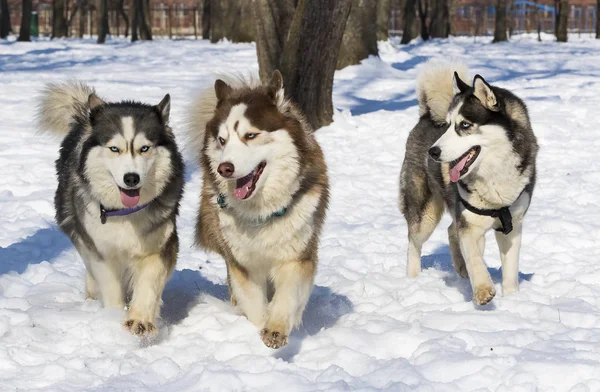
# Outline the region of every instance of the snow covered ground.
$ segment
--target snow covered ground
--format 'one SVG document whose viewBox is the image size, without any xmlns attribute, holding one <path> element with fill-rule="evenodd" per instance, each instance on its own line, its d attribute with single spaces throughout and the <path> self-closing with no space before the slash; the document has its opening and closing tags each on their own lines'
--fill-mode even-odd
<svg viewBox="0 0 600 392">
<path fill-rule="evenodd" d="M 531 36 L 521 36 L 506 44 L 491 45 L 488 39 L 459 38 L 402 46 L 380 42 L 381 59 L 373 58 L 337 73 L 334 87 L 335 123 L 317 132 L 330 168 L 332 201 L 322 241 L 318 276 L 302 328 L 292 334 L 289 346 L 274 352 L 261 343 L 256 329 L 226 303 L 225 266 L 220 258 L 192 248 L 193 224 L 198 203 L 201 173 L 188 159 L 188 181 L 179 223 L 182 245 L 177 270 L 164 292 L 163 329 L 157 342 L 146 346 L 122 329 L 123 310 L 103 309 L 97 301 L 84 300 L 84 267 L 72 245 L 53 223 L 53 195 L 56 185 L 53 163 L 58 154 L 58 142 L 34 136 L 34 97 L 44 83 L 76 77 L 91 83 L 101 95 L 113 100 L 132 98 L 157 103 L 167 91 L 172 94 L 172 122 L 177 133 L 183 131 L 185 106 L 196 89 L 212 83 L 216 71 L 257 70 L 254 45 L 184 41 L 161 41 L 133 44 L 118 40 L 101 47 L 90 41 L 0 42 L 0 390 L 149 390 L 164 391 L 233 390 L 310 391 L 318 390 L 529 391 L 600 391 L 600 375 L 600 125 L 600 40 L 573 37 L 568 44 L 555 44 L 549 36 L 540 44 Z M 431 57 L 454 57 L 462 60 L 488 80 L 517 93 L 527 102 L 540 146 L 538 183 L 525 226 L 520 269 L 520 292 L 478 309 L 471 301 L 470 285 L 453 272 L 446 237 L 447 216 L 424 248 L 423 273 L 416 279 L 406 278 L 406 225 L 397 208 L 397 180 L 408 132 L 416 122 L 415 68 Z M 500 294 L 501 269 L 495 241 L 490 232 L 485 258 Z"/>
</svg>

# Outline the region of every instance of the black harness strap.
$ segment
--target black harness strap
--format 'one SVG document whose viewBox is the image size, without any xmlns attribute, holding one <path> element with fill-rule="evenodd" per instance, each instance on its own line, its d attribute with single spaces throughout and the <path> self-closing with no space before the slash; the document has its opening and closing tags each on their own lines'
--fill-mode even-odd
<svg viewBox="0 0 600 392">
<path fill-rule="evenodd" d="M 499 218 L 503 229 L 496 229 L 496 231 L 501 231 L 504 235 L 508 235 L 513 229 L 512 218 L 509 208 L 510 206 L 503 207 L 499 209 L 480 209 L 473 206 L 467 202 L 461 197 L 459 196 L 460 200 L 465 208 L 471 212 L 475 214 L 485 216 L 489 216 L 495 218 Z"/>
</svg>

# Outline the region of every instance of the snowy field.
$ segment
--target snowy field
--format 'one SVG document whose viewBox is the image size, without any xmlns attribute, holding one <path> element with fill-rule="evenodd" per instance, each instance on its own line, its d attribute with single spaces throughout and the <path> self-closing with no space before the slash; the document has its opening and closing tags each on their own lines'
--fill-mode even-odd
<svg viewBox="0 0 600 392">
<path fill-rule="evenodd" d="M 403 46 L 380 42 L 381 58 L 372 58 L 336 73 L 334 91 L 335 123 L 317 132 L 330 168 L 332 201 L 321 245 L 319 272 L 302 328 L 292 334 L 290 344 L 277 352 L 263 346 L 256 328 L 228 305 L 225 266 L 220 258 L 191 247 L 202 173 L 188 158 L 186 191 L 179 223 L 182 244 L 177 269 L 164 292 L 163 323 L 158 342 L 146 346 L 121 328 L 124 311 L 103 309 L 98 301 L 84 300 L 84 266 L 70 242 L 53 224 L 54 166 L 59 142 L 34 136 L 33 118 L 35 93 L 47 82 L 77 77 L 95 86 L 100 95 L 111 100 L 132 98 L 156 104 L 168 91 L 172 97 L 172 124 L 178 136 L 184 128 L 184 107 L 197 89 L 213 82 L 215 72 L 257 70 L 254 45 L 184 41 L 159 41 L 133 44 L 117 40 L 100 47 L 91 41 L 0 42 L 0 390 L 73 391 L 77 390 L 138 391 L 258 390 L 279 391 L 352 390 L 491 391 L 600 391 L 600 120 L 600 40 L 572 37 L 568 44 L 555 44 L 548 35 L 542 44 L 525 35 L 505 44 L 491 45 L 488 39 L 458 38 Z M 471 301 L 471 285 L 453 272 L 446 236 L 447 215 L 423 250 L 424 271 L 416 280 L 405 277 L 407 226 L 397 208 L 398 176 L 408 133 L 419 116 L 414 90 L 417 67 L 431 57 L 458 57 L 492 83 L 512 90 L 527 102 L 540 145 L 538 185 L 525 223 L 520 269 L 520 292 L 478 308 Z M 500 259 L 492 232 L 484 255 L 497 289 L 501 293 Z"/>
</svg>

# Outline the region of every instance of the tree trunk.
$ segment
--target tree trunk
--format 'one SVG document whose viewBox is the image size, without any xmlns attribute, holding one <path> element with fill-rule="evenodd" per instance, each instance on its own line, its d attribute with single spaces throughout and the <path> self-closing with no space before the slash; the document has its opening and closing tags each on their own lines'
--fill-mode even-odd
<svg viewBox="0 0 600 392">
<path fill-rule="evenodd" d="M 420 0 L 405 0 L 403 31 L 402 37 L 401 44 L 407 44 L 411 42 L 415 37 L 413 29 L 416 19 L 416 14 L 415 16 L 416 8 L 416 1 Z"/>
<path fill-rule="evenodd" d="M 596 7 L 596 39 L 600 39 L 600 0 L 598 0 Z"/>
<path fill-rule="evenodd" d="M 67 36 L 68 29 L 67 22 L 65 15 L 66 0 L 53 0 L 52 5 L 53 5 L 52 22 L 52 38 L 62 38 Z"/>
<path fill-rule="evenodd" d="M 558 17 L 558 21 L 556 31 L 557 42 L 567 42 L 568 38 L 567 36 L 568 26 L 568 21 L 569 7 L 568 0 L 559 0 Z"/>
<path fill-rule="evenodd" d="M 506 8 L 507 4 L 507 0 L 497 0 L 496 5 L 495 28 L 493 43 L 508 41 L 507 35 L 506 16 L 507 15 Z"/>
<path fill-rule="evenodd" d="M 350 12 L 352 0 L 323 1 L 319 0 L 299 0 L 284 49 L 281 69 L 284 79 L 284 85 L 287 93 L 299 106 L 306 116 L 308 121 L 314 129 L 331 123 L 333 115 L 332 92 L 334 73 L 347 19 Z"/>
<path fill-rule="evenodd" d="M 279 68 L 286 40 L 292 20 L 294 16 L 294 7 L 293 0 L 252 0 L 253 10 L 253 16 L 256 27 L 256 44 L 260 78 L 264 82 L 269 82 L 274 71 Z"/>
<path fill-rule="evenodd" d="M 202 38 L 205 39 L 210 39 L 210 31 L 211 9 L 211 0 L 203 0 L 202 15 Z"/>
<path fill-rule="evenodd" d="M 79 26 L 78 35 L 79 39 L 84 37 L 86 15 L 88 11 L 87 3 L 80 1 L 79 8 Z"/>
<path fill-rule="evenodd" d="M 456 11 L 456 6 L 457 0 L 449 0 L 449 33 L 450 35 L 454 35 L 456 34 L 455 29 Z"/>
<path fill-rule="evenodd" d="M 138 34 L 139 26 L 139 13 L 137 9 L 139 4 L 139 0 L 131 0 L 130 9 L 130 19 L 132 20 L 131 31 L 131 42 L 136 42 L 139 38 Z"/>
<path fill-rule="evenodd" d="M 390 0 L 377 0 L 377 41 L 384 41 L 388 40 L 389 36 L 390 14 L 391 16 L 390 7 Z"/>
<path fill-rule="evenodd" d="M 227 37 L 228 26 L 227 15 L 230 7 L 229 6 L 230 0 L 211 0 L 210 6 L 211 10 L 210 17 L 210 37 L 211 43 L 216 43 L 222 39 Z"/>
<path fill-rule="evenodd" d="M 372 0 L 352 0 L 350 15 L 347 20 L 337 63 L 337 69 L 341 69 L 347 66 L 358 64 L 370 55 L 378 55 L 377 40 L 377 9 L 376 2 Z"/>
<path fill-rule="evenodd" d="M 109 33 L 108 7 L 108 0 L 97 0 L 97 30 L 98 36 L 97 43 L 101 44 L 105 43 L 106 37 Z"/>
<path fill-rule="evenodd" d="M 18 41 L 26 42 L 31 41 L 30 35 L 32 6 L 32 0 L 22 0 L 22 11 L 21 28 L 20 26 Z"/>
<path fill-rule="evenodd" d="M 432 12 L 431 19 L 429 27 L 429 33 L 430 37 L 435 38 L 447 38 L 449 34 L 450 30 L 449 13 L 449 7 L 448 0 L 432 0 L 432 4 L 433 3 L 431 8 Z"/>
<path fill-rule="evenodd" d="M 417 0 L 418 11 L 420 22 L 421 38 L 425 41 L 429 39 L 429 29 L 427 25 L 427 19 L 429 7 L 429 0 Z M 423 1 L 425 4 L 423 7 Z"/>
<path fill-rule="evenodd" d="M 229 12 L 227 16 L 227 19 L 232 21 L 228 25 L 230 31 L 226 31 L 226 35 L 233 43 L 248 42 L 253 42 L 255 37 L 255 31 L 256 27 L 253 18 L 253 7 L 251 2 L 246 0 L 230 0 L 230 5 Z"/>
<path fill-rule="evenodd" d="M 119 0 L 118 9 L 118 11 L 125 23 L 125 38 L 127 38 L 129 33 L 129 19 L 124 9 L 124 0 Z"/>
<path fill-rule="evenodd" d="M 0 0 L 0 38 L 4 39 L 9 35 L 12 30 L 10 20 L 10 12 L 7 0 Z"/>
<path fill-rule="evenodd" d="M 151 17 L 151 13 L 149 0 L 138 0 L 140 4 L 139 10 L 140 12 L 139 20 L 140 38 L 143 40 L 152 40 Z"/>
</svg>

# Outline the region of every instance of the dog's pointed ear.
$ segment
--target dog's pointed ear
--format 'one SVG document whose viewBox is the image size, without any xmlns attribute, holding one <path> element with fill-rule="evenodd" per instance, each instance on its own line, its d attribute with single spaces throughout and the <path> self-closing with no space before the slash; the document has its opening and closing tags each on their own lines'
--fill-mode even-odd
<svg viewBox="0 0 600 392">
<path fill-rule="evenodd" d="M 271 80 L 268 86 L 268 93 L 270 98 L 278 105 L 282 102 L 284 97 L 283 84 L 283 78 L 281 72 L 278 70 L 274 70 Z"/>
<path fill-rule="evenodd" d="M 474 94 L 487 109 L 494 111 L 498 111 L 498 100 L 491 87 L 480 75 L 476 75 L 473 80 L 473 86 Z"/>
<path fill-rule="evenodd" d="M 214 86 L 216 95 L 218 101 L 221 101 L 226 98 L 231 93 L 232 89 L 229 85 L 222 80 L 221 79 L 217 79 Z"/>
<path fill-rule="evenodd" d="M 456 95 L 465 91 L 470 87 L 465 83 L 465 82 L 461 80 L 457 72 L 454 72 L 452 87 L 453 85 L 453 91 L 454 95 Z"/>
<path fill-rule="evenodd" d="M 166 94 L 164 97 L 157 106 L 156 106 L 160 114 L 162 119 L 165 124 L 169 122 L 170 108 L 171 104 L 170 103 L 170 94 Z"/>
<path fill-rule="evenodd" d="M 94 93 L 93 93 L 89 95 L 88 100 L 88 105 L 90 109 L 91 110 L 103 105 L 107 104 L 106 103 Z"/>
</svg>

